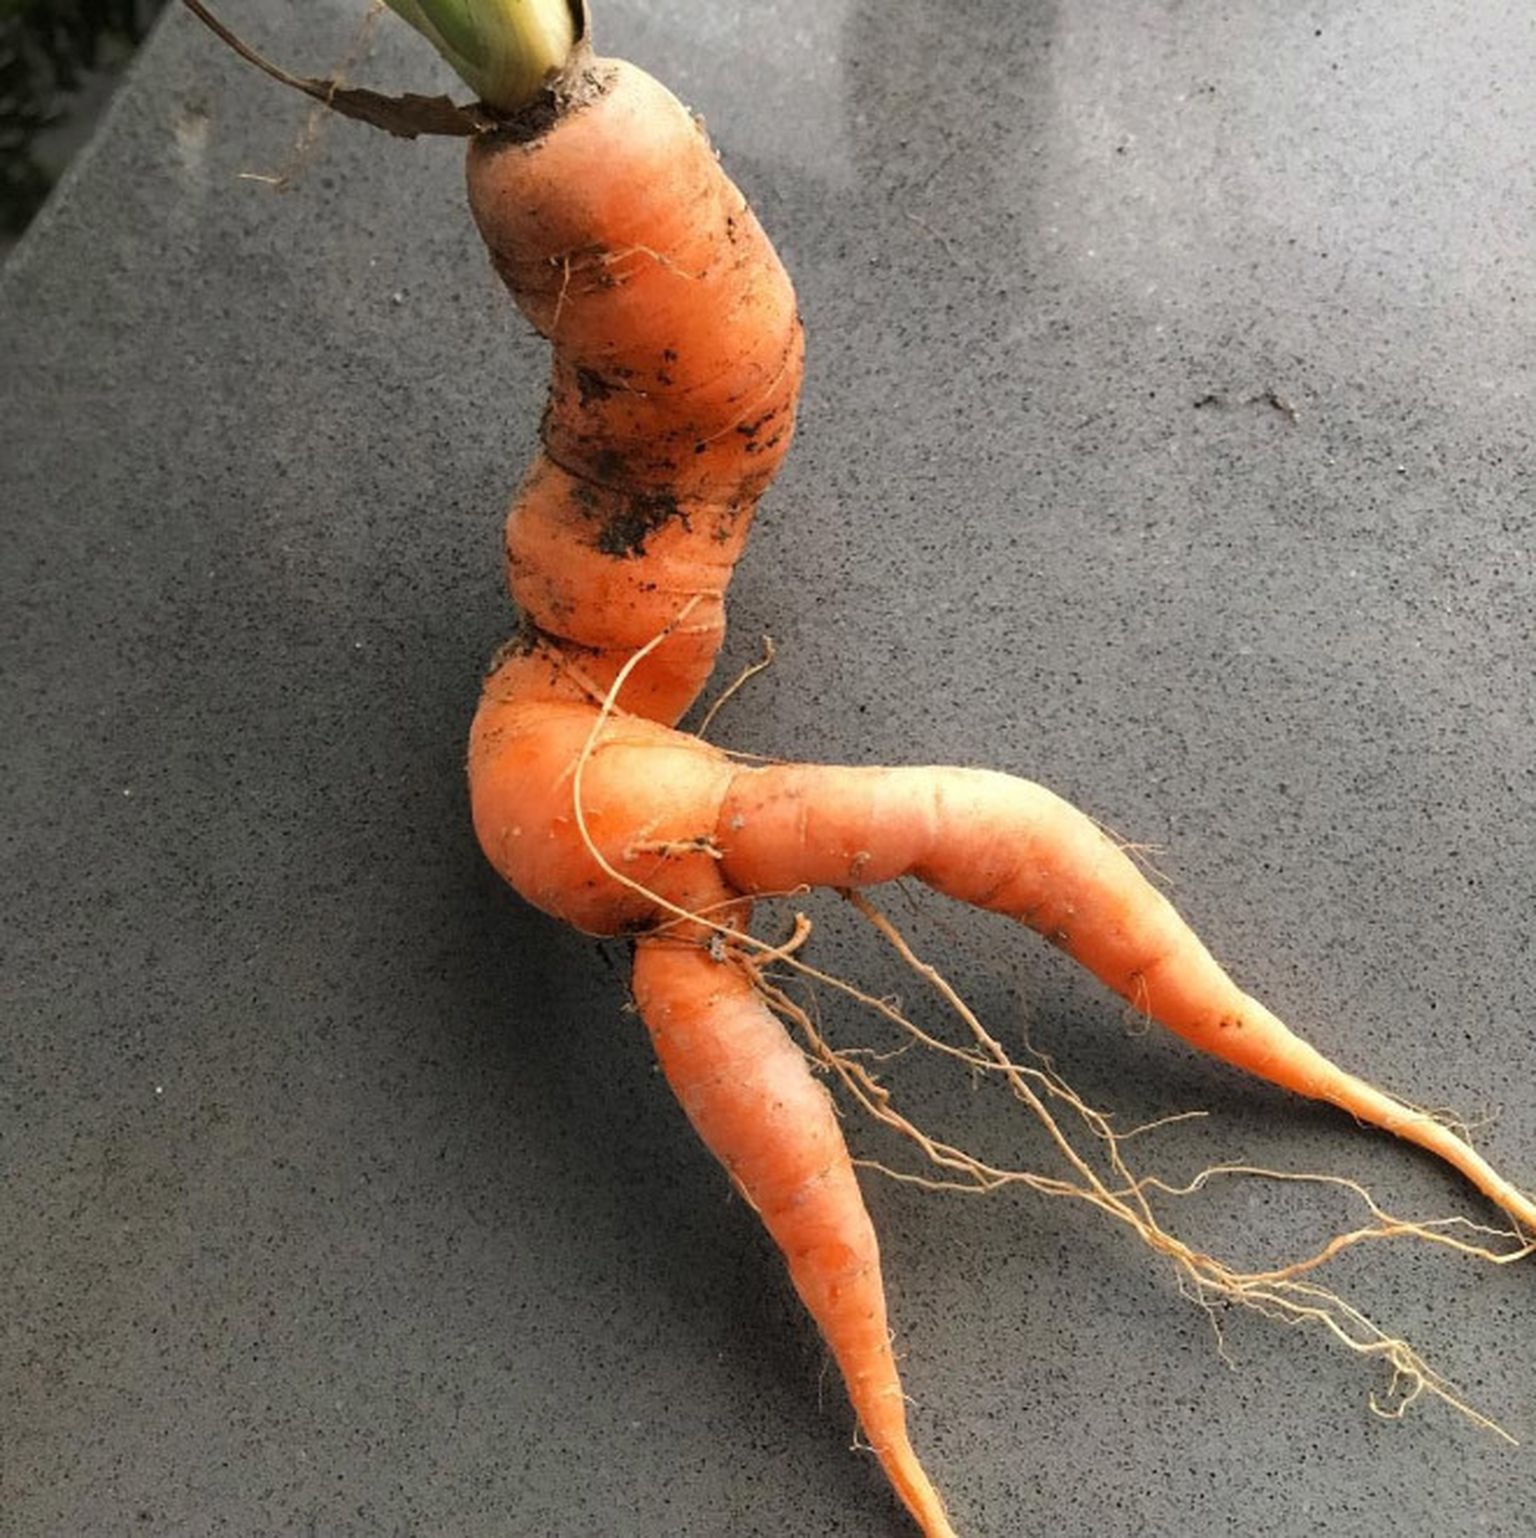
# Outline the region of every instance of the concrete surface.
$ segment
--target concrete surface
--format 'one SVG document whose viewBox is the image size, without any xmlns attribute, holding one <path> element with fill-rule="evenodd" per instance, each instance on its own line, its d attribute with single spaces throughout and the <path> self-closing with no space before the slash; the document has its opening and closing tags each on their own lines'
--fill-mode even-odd
<svg viewBox="0 0 1536 1538">
<path fill-rule="evenodd" d="M 466 826 L 460 748 L 482 661 L 510 625 L 497 570 L 499 509 L 531 446 L 544 360 L 488 276 L 461 208 L 456 151 L 329 122 L 298 152 L 308 113 L 175 14 L 154 38 L 94 143 L 0 277 L 5 556 L 0 566 L 0 1011 L 0 1526 L 7 1535 L 898 1536 L 903 1526 L 755 1221 L 693 1144 L 624 1008 L 623 956 L 531 915 L 483 870 Z M 871 0 L 719 5 L 606 0 L 599 39 L 665 75 L 703 114 L 793 268 L 813 342 L 802 433 L 735 590 L 733 667 L 772 632 L 780 660 L 720 721 L 732 746 L 800 756 L 985 762 L 1040 777 L 1160 854 L 1180 901 L 1243 980 L 1340 1056 L 1417 1098 L 1492 1120 L 1482 1145 L 1536 1185 L 1536 709 L 1531 327 L 1536 226 L 1528 4 L 1089 5 Z M 1393 1425 L 1369 1413 L 1382 1375 L 1310 1333 L 1221 1313 L 1226 1350 L 1159 1261 L 1085 1208 L 929 1197 L 870 1177 L 919 1439 L 965 1538 L 1530 1533 L 1536 1461 L 1428 1403 Z M 1360 1175 L 1402 1212 L 1487 1214 L 1429 1161 L 1146 1035 L 1029 937 L 946 913 L 916 931 L 1011 1040 L 1023 1021 L 1090 1098 L 1134 1120 L 1199 1106 L 1213 1113 L 1131 1144 L 1141 1167 L 1183 1176 L 1222 1156 Z M 1536 1279 L 1403 1243 L 1357 1252 L 1330 1279 L 1433 1356 L 1479 1408 L 1536 1441 Z M 1342 1196 L 1233 1182 L 1168 1214 L 1193 1235 L 1255 1265 L 1295 1252 L 1356 1215 Z M 913 1113 L 1035 1166 L 1050 1158 L 1021 1115 L 912 1053 L 888 1069 Z M 241 27 L 291 66 L 320 69 L 347 52 L 362 5 L 250 0 Z M 831 907 L 816 956 L 915 1001 L 916 991 Z M 354 67 L 370 83 L 436 83 L 433 64 L 387 22 Z M 877 1023 L 825 999 L 838 1039 L 880 1041 Z M 290 170 L 289 192 L 242 176 Z"/>
</svg>

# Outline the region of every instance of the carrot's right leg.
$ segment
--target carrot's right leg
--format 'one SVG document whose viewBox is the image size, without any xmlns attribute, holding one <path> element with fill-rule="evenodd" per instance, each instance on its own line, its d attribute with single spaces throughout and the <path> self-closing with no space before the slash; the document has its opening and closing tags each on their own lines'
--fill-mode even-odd
<svg viewBox="0 0 1536 1538">
<path fill-rule="evenodd" d="M 1039 785 L 990 771 L 955 768 L 858 768 L 778 765 L 738 770 L 724 802 L 716 838 L 725 879 L 747 895 L 814 886 L 859 887 L 911 875 L 951 897 L 1018 919 L 1056 944 L 1140 1010 L 1199 1048 L 1294 1092 L 1329 1102 L 1442 1157 L 1536 1237 L 1536 1205 L 1447 1127 L 1335 1065 L 1234 983 L 1167 899 L 1089 817 Z"/>
<path fill-rule="evenodd" d="M 903 1395 L 891 1347 L 877 1242 L 829 1095 L 812 1076 L 803 1054 L 757 992 L 744 963 L 734 958 L 714 959 L 705 946 L 669 937 L 638 941 L 632 986 L 667 1080 L 700 1137 L 744 1194 L 785 1256 L 794 1285 L 837 1361 L 860 1423 L 893 1486 L 928 1538 L 956 1538 L 943 1508 L 908 1439 Z"/>
</svg>

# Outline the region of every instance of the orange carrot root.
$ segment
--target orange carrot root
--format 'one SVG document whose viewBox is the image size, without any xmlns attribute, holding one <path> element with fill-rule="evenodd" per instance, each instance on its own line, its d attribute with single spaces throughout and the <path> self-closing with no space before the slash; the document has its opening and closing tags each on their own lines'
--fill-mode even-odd
<svg viewBox="0 0 1536 1538">
<path fill-rule="evenodd" d="M 1460 1402 L 1409 1350 L 1301 1274 L 1356 1239 L 1411 1232 L 1493 1260 L 1513 1259 L 1371 1208 L 1374 1222 L 1305 1263 L 1245 1277 L 1181 1244 L 1159 1226 L 1106 1125 L 1058 1082 L 1015 1065 L 951 991 L 947 997 L 974 1037 L 966 1062 L 999 1073 L 1051 1134 L 1074 1177 L 1065 1181 L 994 1169 L 917 1131 L 862 1064 L 825 1046 L 810 1020 L 761 974 L 762 959 L 790 960 L 796 942 L 772 952 L 744 932 L 754 897 L 810 885 L 857 889 L 904 876 L 1037 929 L 1142 1011 L 1205 1051 L 1300 1094 L 1327 1101 L 1442 1157 L 1534 1237 L 1536 1206 L 1443 1123 L 1338 1068 L 1237 987 L 1133 861 L 1088 818 L 1039 786 L 985 771 L 939 768 L 861 769 L 784 765 L 751 768 L 675 727 L 708 679 L 724 634 L 726 589 L 757 507 L 790 445 L 804 348 L 793 289 L 772 247 L 689 111 L 633 65 L 593 57 L 580 27 L 563 68 L 531 67 L 525 93 L 464 109 L 427 97 L 394 99 L 288 75 L 238 41 L 198 0 L 184 2 L 250 61 L 327 105 L 397 131 L 467 135 L 469 204 L 497 272 L 554 353 L 540 449 L 507 516 L 506 576 L 523 628 L 492 665 L 471 732 L 468 769 L 475 830 L 489 860 L 528 901 L 590 933 L 637 936 L 634 991 L 667 1078 L 701 1137 L 760 1215 L 838 1363 L 865 1436 L 926 1538 L 954 1538 L 941 1502 L 912 1449 L 887 1323 L 878 1247 L 830 1100 L 772 1011 L 798 1021 L 813 1053 L 862 1109 L 915 1140 L 955 1183 L 979 1190 L 1020 1181 L 1045 1194 L 1083 1196 L 1175 1261 L 1198 1296 L 1213 1289 L 1289 1320 L 1316 1320 L 1352 1349 L 1384 1358 L 1410 1388 Z M 1111 1183 L 1077 1153 L 1051 1112 L 1062 1099 L 1111 1150 Z"/>
<path fill-rule="evenodd" d="M 469 769 L 476 830 L 490 860 L 529 901 L 591 933 L 639 935 L 634 989 L 666 1074 L 701 1136 L 762 1216 L 840 1367 L 862 1426 L 895 1488 L 929 1538 L 952 1531 L 910 1444 L 889 1342 L 875 1240 L 827 1098 L 732 954 L 753 943 L 743 932 L 752 897 L 813 884 L 858 889 L 909 874 L 954 897 L 1016 918 L 1057 943 L 1139 1009 L 1196 1045 L 1275 1083 L 1329 1102 L 1442 1156 L 1533 1235 L 1536 1208 L 1448 1128 L 1336 1067 L 1236 986 L 1135 863 L 1086 817 L 1040 787 L 1001 775 L 958 769 L 749 768 L 673 726 L 705 682 L 724 631 L 724 594 L 757 501 L 787 447 L 800 375 L 800 333 L 791 289 L 768 243 L 688 115 L 652 81 L 626 66 L 595 63 L 581 102 L 540 135 L 480 141 L 470 151 L 470 200 L 498 270 L 556 352 L 543 448 L 508 517 L 506 570 L 525 628 L 488 678 L 471 737 Z M 1182 1246 L 1155 1223 L 1139 1186 L 1124 1172 L 1119 1191 L 1088 1183 L 1090 1199 L 1179 1263 L 1197 1294 L 1220 1291 L 1287 1318 L 1318 1320 L 1352 1349 L 1385 1358 L 1406 1383 L 1461 1403 L 1403 1344 L 1290 1271 L 1246 1278 Z M 834 1056 L 823 1059 L 863 1108 L 884 1117 L 890 1105 L 859 1070 Z M 970 1181 L 1008 1180 L 927 1139 L 925 1148 Z M 1382 1218 L 1369 1234 L 1431 1231 Z"/>
</svg>

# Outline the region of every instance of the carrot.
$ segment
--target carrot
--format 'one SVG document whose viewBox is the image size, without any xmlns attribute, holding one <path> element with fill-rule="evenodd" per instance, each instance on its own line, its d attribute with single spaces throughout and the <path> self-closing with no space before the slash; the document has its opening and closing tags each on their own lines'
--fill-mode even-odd
<svg viewBox="0 0 1536 1538">
<path fill-rule="evenodd" d="M 542 434 L 544 446 L 511 510 L 506 541 L 508 583 L 528 633 L 579 663 L 584 684 L 604 689 L 634 650 L 671 623 L 683 598 L 696 599 L 693 611 L 630 681 L 626 707 L 656 720 L 675 721 L 706 681 L 724 634 L 724 590 L 745 544 L 754 508 L 788 448 L 802 371 L 803 340 L 789 280 L 742 196 L 722 173 L 699 126 L 664 88 L 630 65 L 602 62 L 584 66 L 576 95 L 557 125 L 532 140 L 490 135 L 472 144 L 468 169 L 470 206 L 495 265 L 526 315 L 555 344 L 554 367 Z"/>
<path fill-rule="evenodd" d="M 772 247 L 695 120 L 661 85 L 630 65 L 596 58 L 566 0 L 391 0 L 486 98 L 471 110 L 437 102 L 393 107 L 273 73 L 356 114 L 413 133 L 428 121 L 468 135 L 469 206 L 496 270 L 554 355 L 540 451 L 513 502 L 506 525 L 506 577 L 522 626 L 492 664 L 469 735 L 468 772 L 475 832 L 490 863 L 533 905 L 591 934 L 635 936 L 634 995 L 665 1074 L 688 1118 L 782 1249 L 794 1285 L 840 1367 L 854 1410 L 893 1487 L 927 1538 L 954 1532 L 912 1447 L 888 1329 L 877 1243 L 830 1099 L 770 1006 L 747 932 L 753 898 L 806 885 L 854 888 L 911 875 L 958 899 L 1011 916 L 1046 936 L 1141 1010 L 1201 1049 L 1300 1094 L 1328 1101 L 1447 1160 L 1531 1235 L 1536 1207 L 1445 1126 L 1335 1066 L 1236 986 L 1162 895 L 1088 818 L 1039 786 L 981 770 L 749 766 L 675 727 L 708 678 L 723 636 L 725 593 L 756 509 L 791 441 L 804 350 L 792 287 Z"/>
<path fill-rule="evenodd" d="M 605 92 L 529 143 L 482 141 L 470 149 L 470 203 L 497 270 L 556 351 L 543 449 L 508 517 L 508 579 L 526 629 L 487 680 L 471 734 L 469 772 L 475 829 L 490 861 L 532 903 L 590 933 L 652 935 L 637 946 L 634 993 L 668 1079 L 700 1135 L 760 1213 L 841 1370 L 857 1414 L 894 1487 L 929 1538 L 952 1531 L 911 1449 L 890 1349 L 874 1241 L 839 1131 L 799 1054 L 728 955 L 710 957 L 707 932 L 675 922 L 704 913 L 744 927 L 747 897 L 809 885 L 858 886 L 913 874 L 955 897 L 1010 914 L 1045 934 L 1140 1008 L 1199 1047 L 1297 1092 L 1325 1099 L 1445 1157 L 1518 1221 L 1536 1232 L 1536 1208 L 1448 1129 L 1336 1068 L 1234 985 L 1163 897 L 1089 819 L 1041 788 L 982 771 L 740 766 L 698 739 L 669 729 L 703 683 L 721 636 L 724 592 L 754 503 L 785 448 L 799 375 L 799 334 L 786 281 L 762 234 L 676 104 L 639 72 L 615 65 Z M 702 309 L 716 292 L 724 309 L 716 323 Z M 575 182 L 577 214 L 561 196 Z"/>
</svg>

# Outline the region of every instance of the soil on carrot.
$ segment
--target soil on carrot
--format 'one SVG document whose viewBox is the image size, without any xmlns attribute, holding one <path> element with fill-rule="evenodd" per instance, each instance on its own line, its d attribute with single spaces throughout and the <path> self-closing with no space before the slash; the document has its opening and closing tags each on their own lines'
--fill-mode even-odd
<svg viewBox="0 0 1536 1538">
<path fill-rule="evenodd" d="M 610 516 L 604 523 L 597 537 L 597 546 L 603 553 L 620 558 L 638 557 L 644 554 L 646 541 L 668 523 L 676 519 L 682 519 L 685 529 L 688 524 L 687 516 L 680 508 L 676 497 L 669 493 L 658 492 L 644 495 L 632 494 L 621 512 Z"/>
<path fill-rule="evenodd" d="M 481 137 L 482 144 L 511 146 L 537 140 L 562 118 L 589 105 L 608 93 L 616 76 L 612 69 L 600 67 L 583 43 L 562 76 L 532 102 L 514 115 L 499 117 L 489 132 Z"/>
<path fill-rule="evenodd" d="M 586 407 L 593 401 L 603 401 L 612 397 L 620 387 L 615 385 L 596 370 L 582 365 L 576 371 L 576 378 L 581 406 Z"/>
</svg>

